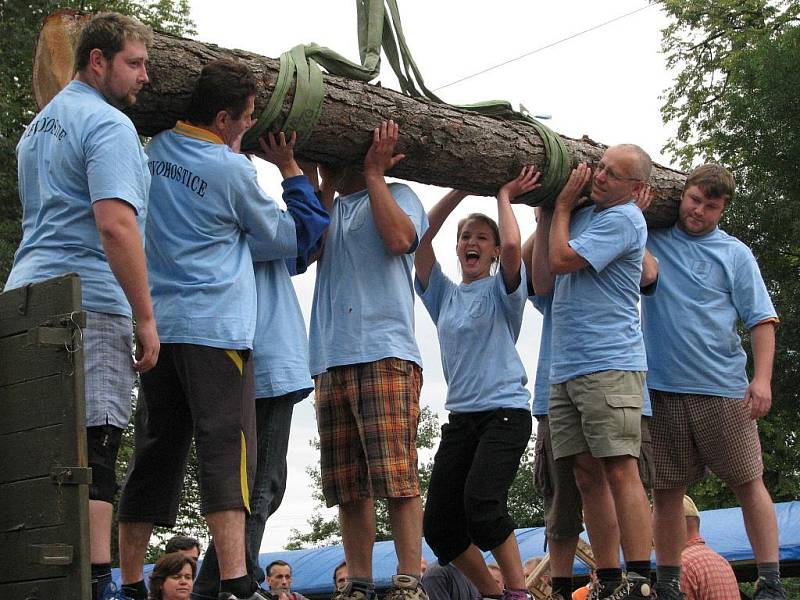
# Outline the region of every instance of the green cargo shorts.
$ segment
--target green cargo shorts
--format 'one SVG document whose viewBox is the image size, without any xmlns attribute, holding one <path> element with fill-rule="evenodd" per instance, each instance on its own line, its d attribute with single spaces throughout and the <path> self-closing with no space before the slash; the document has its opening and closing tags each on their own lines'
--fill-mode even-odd
<svg viewBox="0 0 800 600">
<path fill-rule="evenodd" d="M 550 385 L 549 417 L 554 458 L 558 459 L 588 452 L 596 458 L 600 458 L 629 455 L 638 458 L 641 445 L 641 422 L 643 399 L 644 372 L 608 370 L 583 375 L 559 384 Z"/>
</svg>

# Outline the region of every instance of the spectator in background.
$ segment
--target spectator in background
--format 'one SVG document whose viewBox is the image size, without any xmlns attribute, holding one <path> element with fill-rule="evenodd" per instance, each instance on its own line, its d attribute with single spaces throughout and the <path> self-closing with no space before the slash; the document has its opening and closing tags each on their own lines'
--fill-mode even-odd
<svg viewBox="0 0 800 600">
<path fill-rule="evenodd" d="M 505 584 L 502 572 L 499 566 L 495 563 L 487 563 L 487 568 L 495 581 L 501 590 L 504 589 Z"/>
<path fill-rule="evenodd" d="M 184 535 L 176 535 L 169 539 L 165 546 L 165 553 L 169 554 L 170 553 L 180 552 L 196 561 L 198 560 L 201 552 L 201 546 L 199 542 L 196 538 Z"/>
<path fill-rule="evenodd" d="M 334 592 L 344 585 L 347 581 L 348 574 L 348 570 L 346 561 L 342 561 L 334 570 L 333 574 Z"/>
<path fill-rule="evenodd" d="M 683 506 L 686 525 L 686 543 L 681 555 L 681 577 L 680 582 L 681 590 L 685 595 L 685 600 L 739 600 L 740 593 L 736 577 L 731 566 L 726 559 L 707 546 L 699 531 L 700 522 L 699 511 L 690 496 L 684 496 Z"/>
<path fill-rule="evenodd" d="M 452 563 L 442 566 L 438 561 L 434 561 L 428 567 L 420 581 L 428 596 L 429 600 L 481 600 L 482 596 L 473 583 Z"/>
<path fill-rule="evenodd" d="M 287 562 L 280 560 L 275 560 L 267 565 L 266 570 L 266 580 L 274 599 L 283 596 L 282 600 L 307 600 L 304 596 L 296 592 L 291 592 L 292 576 L 292 568 Z"/>
<path fill-rule="evenodd" d="M 157 561 L 149 578 L 149 587 L 148 600 L 187 600 L 191 594 L 196 566 L 195 561 L 189 556 L 179 551 L 165 554 Z"/>
<path fill-rule="evenodd" d="M 543 557 L 532 557 L 525 560 L 523 564 L 523 573 L 525 577 L 526 581 L 529 577 L 536 569 L 541 562 Z"/>
</svg>

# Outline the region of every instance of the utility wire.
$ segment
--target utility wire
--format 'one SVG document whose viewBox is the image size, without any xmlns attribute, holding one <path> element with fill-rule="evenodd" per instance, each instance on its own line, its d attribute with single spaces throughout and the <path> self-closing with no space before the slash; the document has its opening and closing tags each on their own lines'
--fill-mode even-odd
<svg viewBox="0 0 800 600">
<path fill-rule="evenodd" d="M 621 15 L 599 24 L 556 41 L 540 47 L 524 54 L 489 67 L 475 73 L 466 76 L 433 89 L 435 92 L 462 82 L 499 68 L 565 42 L 630 16 L 653 6 L 653 4 L 649 4 L 622 15 Z"/>
</svg>

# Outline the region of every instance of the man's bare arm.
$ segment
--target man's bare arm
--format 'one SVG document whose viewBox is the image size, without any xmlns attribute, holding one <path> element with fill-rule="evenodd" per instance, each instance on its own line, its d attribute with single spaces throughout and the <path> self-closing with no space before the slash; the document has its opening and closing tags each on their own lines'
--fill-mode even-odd
<svg viewBox="0 0 800 600">
<path fill-rule="evenodd" d="M 588 267 L 589 263 L 569 246 L 569 228 L 572 212 L 577 206 L 580 200 L 580 194 L 591 177 L 591 170 L 585 163 L 581 163 L 578 167 L 573 170 L 567 183 L 556 199 L 552 223 L 550 228 L 549 249 L 549 263 L 551 272 L 556 275 L 570 273 Z"/>
<path fill-rule="evenodd" d="M 771 386 L 775 349 L 775 324 L 772 320 L 755 325 L 751 330 L 751 342 L 754 361 L 754 375 L 745 393 L 744 402 L 750 409 L 750 418 L 757 419 L 763 417 L 770 411 L 772 399 Z"/>
<path fill-rule="evenodd" d="M 134 210 L 130 205 L 120 199 L 106 199 L 97 201 L 92 205 L 97 227 L 104 250 L 111 269 L 130 303 L 136 323 L 137 352 L 133 363 L 137 371 L 145 372 L 151 369 L 157 362 L 160 346 L 148 283 L 145 254 Z"/>
<path fill-rule="evenodd" d="M 379 235 L 387 251 L 394 255 L 402 255 L 410 250 L 416 239 L 416 230 L 412 221 L 396 202 L 384 178 L 384 174 L 404 158 L 402 154 L 395 155 L 394 150 L 399 134 L 399 126 L 391 120 L 383 123 L 373 131 L 373 142 L 365 157 L 364 166 L 364 176 L 367 186 L 374 222 Z"/>
<path fill-rule="evenodd" d="M 550 232 L 553 214 L 553 209 L 543 208 L 539 210 L 539 216 L 532 246 L 531 269 L 530 277 L 534 293 L 538 296 L 545 296 L 550 294 L 554 288 L 555 276 L 550 268 L 549 259 L 549 248 Z"/>
</svg>

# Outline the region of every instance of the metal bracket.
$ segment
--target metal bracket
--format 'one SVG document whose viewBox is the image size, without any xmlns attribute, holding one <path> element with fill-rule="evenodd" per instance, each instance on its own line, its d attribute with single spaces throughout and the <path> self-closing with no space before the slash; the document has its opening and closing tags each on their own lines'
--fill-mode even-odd
<svg viewBox="0 0 800 600">
<path fill-rule="evenodd" d="M 62 544 L 44 544 L 40 545 L 30 545 L 30 562 L 47 566 L 64 566 L 72 564 L 73 560 L 73 546 Z"/>
<path fill-rule="evenodd" d="M 28 329 L 26 343 L 26 347 L 54 346 L 65 347 L 69 347 L 72 343 L 72 329 L 64 327 L 51 327 L 42 326 Z"/>
<path fill-rule="evenodd" d="M 17 308 L 18 314 L 25 316 L 28 310 L 28 305 L 30 297 L 30 289 L 32 284 L 28 283 L 22 287 L 22 292 L 23 296 L 22 301 Z"/>
<path fill-rule="evenodd" d="M 85 467 L 53 467 L 50 472 L 50 477 L 53 482 L 59 485 L 90 485 L 92 482 L 92 469 Z"/>
<path fill-rule="evenodd" d="M 75 312 L 57 315 L 55 318 L 62 327 L 86 329 L 86 311 L 75 311 Z"/>
</svg>

